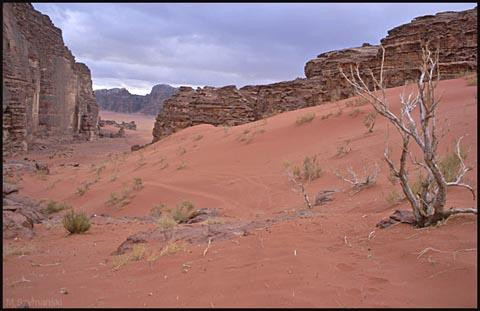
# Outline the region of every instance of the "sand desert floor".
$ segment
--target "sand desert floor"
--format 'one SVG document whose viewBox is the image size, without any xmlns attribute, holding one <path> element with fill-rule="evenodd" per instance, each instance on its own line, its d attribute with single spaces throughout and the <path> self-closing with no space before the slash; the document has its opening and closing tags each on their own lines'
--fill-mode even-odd
<svg viewBox="0 0 480 311">
<path fill-rule="evenodd" d="M 90 215 L 108 215 L 111 221 L 96 221 L 86 234 L 68 235 L 56 214 L 51 221 L 34 226 L 36 236 L 30 240 L 4 240 L 3 275 L 3 307 L 15 307 L 27 303 L 31 306 L 86 307 L 477 307 L 477 216 L 460 214 L 435 227 L 417 229 L 407 224 L 398 224 L 385 229 L 376 228 L 376 224 L 397 209 L 410 209 L 406 201 L 393 206 L 385 199 L 394 188 L 400 192 L 400 186 L 392 184 L 388 179 L 389 171 L 383 157 L 387 128 L 394 158 L 398 162 L 400 136 L 379 116 L 373 132 L 367 134 L 363 122 L 365 115 L 373 109 L 369 106 L 346 107 L 347 100 L 279 114 L 266 119 L 234 127 L 195 126 L 180 131 L 139 151 L 131 152 L 130 145 L 151 142 L 154 117 L 101 112 L 102 119 L 135 120 L 138 125 L 137 131 L 126 130 L 126 138 L 106 139 L 62 146 L 68 153 L 32 152 L 26 156 L 49 163 L 50 175 L 24 174 L 19 182 L 22 194 L 36 199 L 63 201 Z M 250 231 L 246 235 L 207 244 L 186 244 L 178 252 L 162 254 L 162 246 L 152 242 L 146 244 L 146 257 L 114 269 L 114 251 L 130 235 L 157 225 L 143 220 L 155 205 L 162 203 L 172 206 L 189 199 L 197 208 L 217 208 L 220 212 L 218 218 L 227 223 L 269 218 L 306 209 L 302 196 L 294 191 L 284 172 L 284 163 L 301 164 L 305 156 L 316 156 L 324 174 L 306 186 L 311 198 L 320 190 L 334 189 L 333 201 L 313 207 L 314 215 L 294 218 Z M 439 115 L 439 126 L 447 129 L 439 147 L 441 155 L 452 147 L 457 137 L 464 136 L 462 142 L 467 151 L 466 163 L 473 168 L 465 177 L 476 190 L 477 184 L 477 88 L 460 78 L 439 82 L 439 89 L 443 94 Z M 354 195 L 349 194 L 350 185 L 333 174 L 351 165 L 357 171 L 376 162 L 381 169 L 376 184 Z M 129 203 L 122 207 L 111 206 L 106 203 L 113 193 L 119 193 L 135 179 L 140 177 L 145 187 L 132 193 Z M 477 202 L 466 189 L 459 188 L 448 191 L 448 207 L 475 207 Z M 386 91 L 391 105 L 398 110 L 401 88 L 393 88 Z M 296 119 L 312 111 L 317 116 L 310 122 L 297 126 Z M 349 140 L 351 151 L 343 156 L 336 156 L 338 149 Z M 20 255 L 5 255 L 5 248 L 29 250 Z M 91 185 L 84 195 L 77 194 L 77 189 L 89 181 Z M 79 163 L 78 167 L 64 165 L 74 162 Z"/>
</svg>

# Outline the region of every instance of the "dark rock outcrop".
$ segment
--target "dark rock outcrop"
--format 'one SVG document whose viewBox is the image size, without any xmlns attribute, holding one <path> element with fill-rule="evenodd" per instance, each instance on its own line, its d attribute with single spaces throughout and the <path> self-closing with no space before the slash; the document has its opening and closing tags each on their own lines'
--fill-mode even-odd
<svg viewBox="0 0 480 311">
<path fill-rule="evenodd" d="M 33 230 L 34 224 L 40 223 L 45 217 L 41 210 L 41 203 L 23 196 L 18 193 L 18 189 L 15 185 L 3 182 L 3 189 L 2 215 L 3 221 L 3 238 L 8 239 L 18 237 L 27 238 L 31 238 L 35 235 Z"/>
<path fill-rule="evenodd" d="M 164 84 L 160 84 L 154 86 L 149 94 L 144 96 L 140 95 L 131 94 L 128 90 L 124 88 L 102 89 L 93 91 L 100 108 L 104 110 L 126 113 L 136 113 L 136 112 L 153 115 L 156 115 L 166 99 L 172 96 L 178 90 L 175 88 Z"/>
<path fill-rule="evenodd" d="M 27 150 L 36 137 L 57 136 L 70 138 L 77 137 L 84 139 L 93 139 L 97 132 L 97 124 L 98 108 L 93 94 L 90 71 L 86 65 L 75 62 L 75 58 L 63 42 L 61 30 L 53 25 L 49 17 L 33 9 L 32 5 L 27 3 L 4 3 L 3 8 L 3 79 L 2 83 L 3 95 L 3 153 L 22 152 Z"/>
<path fill-rule="evenodd" d="M 194 90 L 188 87 L 180 87 L 179 92 L 165 102 L 157 117 L 153 132 L 153 142 L 180 129 L 202 123 L 216 125 L 235 125 L 253 121 L 269 116 L 273 113 L 297 109 L 321 104 L 325 102 L 347 98 L 353 95 L 353 90 L 343 78 L 339 71 L 339 67 L 349 71 L 350 65 L 359 64 L 361 74 L 369 84 L 369 68 L 377 75 L 381 64 L 382 50 L 379 45 L 364 44 L 360 47 L 322 53 L 316 58 L 307 62 L 305 66 L 305 74 L 306 78 L 266 85 L 248 86 L 238 89 L 234 86 L 218 88 L 207 87 Z M 385 81 L 387 87 L 401 86 L 406 82 L 411 82 L 418 77 L 418 65 L 421 55 L 421 42 L 430 39 L 432 45 L 439 44 L 440 50 L 439 60 L 442 79 L 450 79 L 470 71 L 476 71 L 477 67 L 477 8 L 460 12 L 445 12 L 430 16 L 418 17 L 411 22 L 388 31 L 388 36 L 380 41 L 385 50 Z"/>
</svg>

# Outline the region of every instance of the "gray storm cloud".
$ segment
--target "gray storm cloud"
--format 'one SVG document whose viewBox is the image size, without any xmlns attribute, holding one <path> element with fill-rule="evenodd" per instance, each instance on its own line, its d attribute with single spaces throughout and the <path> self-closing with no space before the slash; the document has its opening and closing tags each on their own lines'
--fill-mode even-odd
<svg viewBox="0 0 480 311">
<path fill-rule="evenodd" d="M 335 4 L 249 3 L 225 4 L 145 3 L 141 4 L 101 3 L 62 4 L 57 3 L 33 3 L 36 9 L 50 16 L 55 25 L 62 29 L 64 40 L 79 61 L 86 63 L 91 70 L 94 88 L 125 87 L 134 93 L 146 94 L 154 84 L 164 83 L 172 85 L 219 86 L 235 84 L 239 86 L 270 83 L 303 77 L 303 67 L 306 61 L 325 51 L 357 46 L 365 42 L 377 44 L 389 29 L 408 22 L 415 17 L 445 11 L 459 11 L 475 7 L 476 3 L 437 3 L 355 4 L 339 3 Z"/>
</svg>

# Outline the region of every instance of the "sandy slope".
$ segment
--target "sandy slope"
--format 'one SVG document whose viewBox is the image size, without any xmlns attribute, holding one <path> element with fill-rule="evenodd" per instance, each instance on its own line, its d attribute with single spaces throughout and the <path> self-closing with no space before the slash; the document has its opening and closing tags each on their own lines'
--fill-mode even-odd
<svg viewBox="0 0 480 311">
<path fill-rule="evenodd" d="M 127 141 L 121 144 L 94 142 L 77 147 L 71 161 L 87 157 L 78 168 L 62 166 L 50 159 L 52 174 L 44 181 L 35 176 L 25 176 L 22 184 L 24 193 L 36 198 L 62 200 L 90 214 L 107 214 L 115 217 L 147 215 L 152 207 L 161 202 L 171 206 L 188 199 L 198 207 L 217 207 L 228 221 L 267 217 L 284 211 L 304 208 L 301 196 L 293 191 L 284 174 L 285 161 L 300 164 L 305 156 L 316 155 L 324 174 L 307 187 L 312 198 L 318 190 L 337 189 L 333 201 L 316 208 L 322 215 L 278 224 L 269 229 L 256 231 L 245 237 L 214 243 L 206 256 L 202 255 L 206 245 L 190 245 L 185 252 L 161 257 L 153 263 L 135 262 L 113 272 L 110 253 L 129 235 L 151 225 L 133 224 L 94 225 L 88 234 L 66 237 L 61 225 L 50 228 L 41 225 L 36 228 L 38 237 L 31 241 L 4 242 L 11 246 L 27 244 L 34 247 L 32 254 L 20 257 L 11 256 L 3 260 L 3 304 L 12 306 L 23 299 L 53 299 L 65 306 L 167 306 L 230 307 L 251 306 L 308 307 L 403 307 L 427 306 L 472 307 L 477 305 L 477 259 L 476 216 L 456 216 L 440 227 L 418 230 L 403 224 L 384 230 L 375 229 L 375 224 L 395 208 L 408 208 L 406 204 L 390 207 L 384 197 L 395 187 L 387 180 L 388 170 L 382 158 L 387 124 L 379 117 L 373 133 L 366 135 L 362 120 L 371 107 L 360 106 L 362 113 L 355 117 L 349 114 L 356 108 L 344 108 L 345 101 L 283 113 L 264 120 L 229 128 L 201 125 L 185 129 L 137 152 L 121 154 L 128 146 L 150 140 L 154 120 L 134 115 L 140 130 L 136 132 L 127 131 Z M 455 138 L 464 134 L 463 144 L 469 148 L 467 163 L 474 168 L 466 178 L 476 188 L 477 154 L 477 119 L 476 88 L 467 86 L 464 78 L 440 82 L 439 90 L 444 91 L 440 125 L 448 129 L 440 147 L 442 153 L 453 144 Z M 382 169 L 376 185 L 352 197 L 347 194 L 350 185 L 335 176 L 333 171 L 345 169 L 350 164 L 359 172 L 363 163 L 375 163 Z M 133 178 L 141 178 L 145 186 L 142 190 L 134 192 L 129 204 L 121 209 L 106 204 L 112 193 L 119 193 L 133 182 Z M 476 206 L 469 193 L 461 189 L 450 189 L 449 206 Z M 337 148 L 346 140 L 350 140 L 352 151 L 344 157 L 336 157 Z M 294 120 L 309 112 L 317 115 L 312 122 L 298 126 Z M 390 139 L 394 154 L 398 154 L 399 137 L 390 126 Z M 392 106 L 398 106 L 399 87 L 387 91 Z M 96 180 L 82 197 L 75 191 L 83 183 Z M 102 118 L 130 121 L 120 114 L 102 113 Z M 61 263 L 56 266 L 32 266 L 31 261 L 38 263 Z M 418 257 L 420 252 L 428 247 L 436 248 Z M 31 281 L 10 285 L 23 277 Z M 69 295 L 59 294 L 62 287 L 68 288 Z M 190 266 L 187 273 L 182 271 L 182 264 Z M 148 250 L 155 251 L 156 245 L 151 244 Z M 329 112 L 335 115 L 322 120 Z"/>
</svg>

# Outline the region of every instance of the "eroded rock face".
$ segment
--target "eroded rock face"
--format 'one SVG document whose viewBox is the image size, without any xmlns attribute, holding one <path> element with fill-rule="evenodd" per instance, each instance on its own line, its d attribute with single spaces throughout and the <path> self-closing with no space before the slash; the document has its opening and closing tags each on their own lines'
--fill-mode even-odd
<svg viewBox="0 0 480 311">
<path fill-rule="evenodd" d="M 91 139 L 96 135 L 97 127 L 98 108 L 93 94 L 90 72 L 86 65 L 75 62 L 75 58 L 70 51 L 64 44 L 60 29 L 54 26 L 49 17 L 33 9 L 32 5 L 27 3 L 5 3 L 3 7 L 3 112 L 3 153 L 20 152 L 26 151 L 35 138 L 41 136 L 50 136 L 79 137 Z"/>
<path fill-rule="evenodd" d="M 177 88 L 172 87 L 164 84 L 160 84 L 154 86 L 149 94 L 144 96 L 140 95 L 131 94 L 128 90 L 124 88 L 102 89 L 93 91 L 100 108 L 105 110 L 126 113 L 134 113 L 138 112 L 152 115 L 156 115 L 166 99 L 167 99 L 177 92 Z"/>
<path fill-rule="evenodd" d="M 238 90 L 233 86 L 218 88 L 207 87 L 195 90 L 187 87 L 181 87 L 178 93 L 167 100 L 157 116 L 153 134 L 153 142 L 180 129 L 202 123 L 217 125 L 236 125 L 261 119 L 274 113 L 302 108 L 321 104 L 325 102 L 347 98 L 353 95 L 353 89 L 338 71 L 339 65 L 342 69 L 350 71 L 350 65 L 360 64 L 360 73 L 368 85 L 372 83 L 369 77 L 369 68 L 378 76 L 382 55 L 381 46 L 365 43 L 360 47 L 322 53 L 318 57 L 307 62 L 305 69 L 306 78 L 266 85 L 247 86 Z M 417 78 L 419 72 L 417 68 L 421 55 L 421 41 L 430 38 L 433 42 L 439 42 L 441 51 L 439 56 L 441 79 L 449 79 L 469 71 L 477 71 L 477 8 L 461 12 L 445 12 L 434 15 L 415 18 L 412 22 L 390 30 L 387 37 L 380 41 L 385 50 L 385 80 L 387 87 L 400 86 Z"/>
</svg>

